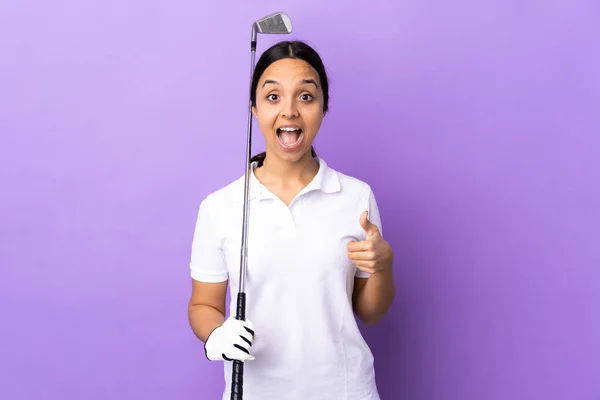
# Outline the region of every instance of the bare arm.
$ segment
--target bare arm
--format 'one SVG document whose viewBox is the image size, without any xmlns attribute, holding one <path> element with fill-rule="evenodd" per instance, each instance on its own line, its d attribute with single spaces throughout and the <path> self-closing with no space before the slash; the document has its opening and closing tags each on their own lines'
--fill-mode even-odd
<svg viewBox="0 0 600 400">
<path fill-rule="evenodd" d="M 227 281 L 216 283 L 206 283 L 197 281 L 192 278 L 192 292 L 188 308 L 188 316 L 190 325 L 194 333 L 201 341 L 205 342 L 212 331 L 223 324 L 225 320 L 225 305 L 227 286 Z"/>
<path fill-rule="evenodd" d="M 369 278 L 355 278 L 355 282 L 353 294 L 353 307 L 358 318 L 368 325 L 374 325 L 383 317 L 390 307 L 395 297 L 395 290 L 394 281 L 391 263 L 390 265 L 379 272 L 371 274 Z"/>
</svg>

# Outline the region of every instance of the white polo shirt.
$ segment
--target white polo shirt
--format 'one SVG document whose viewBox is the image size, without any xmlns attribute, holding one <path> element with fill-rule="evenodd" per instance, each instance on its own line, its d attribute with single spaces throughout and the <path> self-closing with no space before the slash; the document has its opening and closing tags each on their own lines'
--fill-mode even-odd
<svg viewBox="0 0 600 400">
<path fill-rule="evenodd" d="M 358 222 L 362 211 L 369 210 L 369 220 L 381 229 L 380 215 L 372 190 L 366 183 L 329 168 L 323 159 L 317 157 L 320 167 L 312 182 L 287 206 L 258 181 L 252 172 L 250 179 L 249 205 L 248 263 L 245 287 L 247 297 L 246 316 L 254 325 L 256 336 L 250 352 L 256 359 L 244 363 L 244 400 L 379 400 L 375 379 L 372 354 L 361 334 L 354 318 L 351 299 L 355 276 L 368 277 L 348 260 L 346 244 L 351 240 L 363 240 L 366 234 Z M 205 282 L 221 282 L 229 279 L 231 298 L 229 313 L 235 315 L 239 277 L 241 247 L 244 175 L 232 183 L 210 194 L 201 202 L 193 241 L 190 267 L 192 279 Z M 223 399 L 230 399 L 232 362 L 224 362 L 225 385 Z"/>
</svg>

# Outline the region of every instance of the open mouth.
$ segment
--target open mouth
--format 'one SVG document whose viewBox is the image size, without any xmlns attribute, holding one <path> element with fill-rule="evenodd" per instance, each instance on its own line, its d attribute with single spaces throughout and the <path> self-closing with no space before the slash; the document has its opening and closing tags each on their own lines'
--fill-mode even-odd
<svg viewBox="0 0 600 400">
<path fill-rule="evenodd" d="M 277 129 L 277 135 L 279 142 L 283 147 L 288 148 L 294 148 L 300 144 L 302 140 L 303 136 L 303 129 L 296 127 L 282 127 Z"/>
</svg>

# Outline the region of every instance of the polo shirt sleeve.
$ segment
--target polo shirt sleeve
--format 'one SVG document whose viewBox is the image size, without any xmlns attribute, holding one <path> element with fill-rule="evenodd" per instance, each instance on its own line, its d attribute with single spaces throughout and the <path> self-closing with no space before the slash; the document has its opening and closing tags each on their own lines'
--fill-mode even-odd
<svg viewBox="0 0 600 400">
<path fill-rule="evenodd" d="M 375 196 L 370 187 L 369 192 L 367 200 L 366 209 L 368 212 L 368 217 L 369 221 L 377 226 L 382 236 L 383 234 L 381 219 L 379 210 Z M 354 277 L 363 278 L 369 278 L 370 274 L 359 269 L 357 269 Z"/>
<path fill-rule="evenodd" d="M 192 278 L 197 281 L 213 283 L 226 281 L 228 277 L 228 273 L 222 246 L 223 242 L 215 216 L 216 211 L 210 198 L 206 198 L 200 204 L 192 242 L 190 269 Z"/>
</svg>

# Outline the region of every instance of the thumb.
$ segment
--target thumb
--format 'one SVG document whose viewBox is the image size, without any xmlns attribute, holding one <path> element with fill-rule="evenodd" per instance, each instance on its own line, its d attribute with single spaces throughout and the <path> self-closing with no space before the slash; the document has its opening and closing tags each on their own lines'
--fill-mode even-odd
<svg viewBox="0 0 600 400">
<path fill-rule="evenodd" d="M 374 235 L 378 233 L 379 231 L 378 227 L 369 221 L 368 216 L 368 211 L 365 211 L 361 214 L 360 219 L 360 224 L 367 234 L 367 236 Z"/>
</svg>

